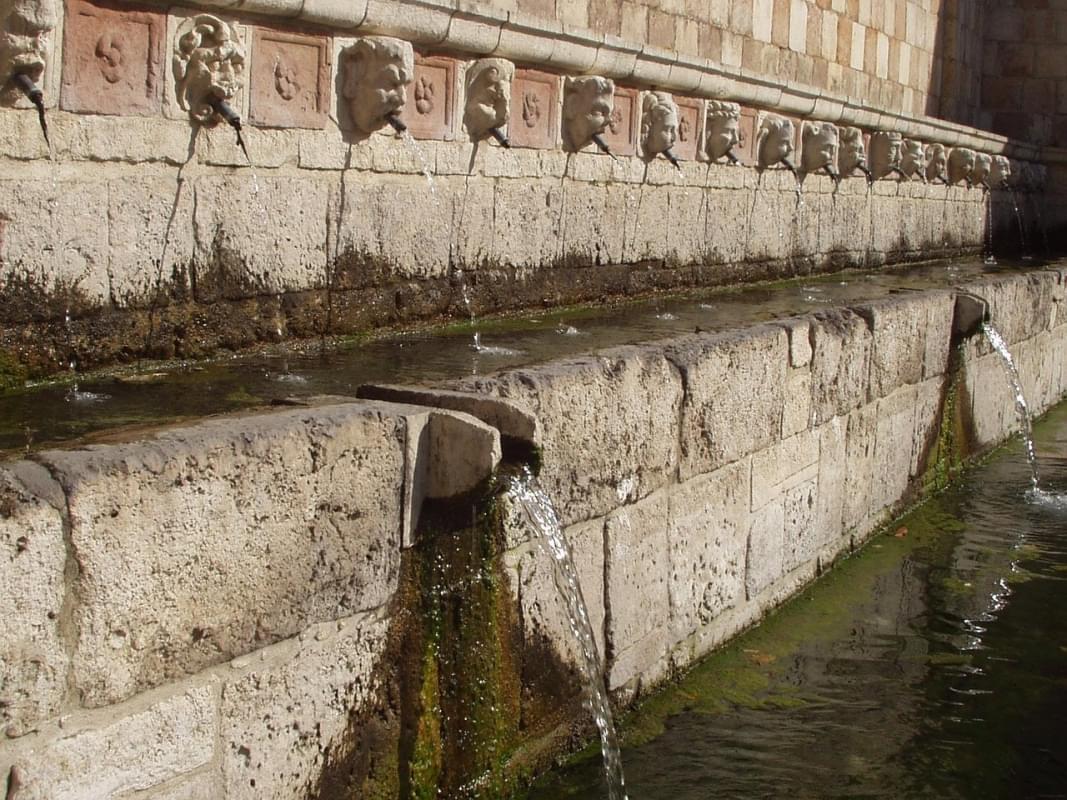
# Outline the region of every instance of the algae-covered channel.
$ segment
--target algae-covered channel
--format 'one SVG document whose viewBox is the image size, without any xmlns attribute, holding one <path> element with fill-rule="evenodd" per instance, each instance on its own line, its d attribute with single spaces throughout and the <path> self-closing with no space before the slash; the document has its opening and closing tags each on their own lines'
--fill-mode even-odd
<svg viewBox="0 0 1067 800">
<path fill-rule="evenodd" d="M 530 364 L 625 344 L 633 344 L 701 330 L 718 331 L 812 312 L 829 306 L 872 301 L 896 292 L 955 286 L 992 271 L 1040 269 L 1040 262 L 1002 262 L 992 267 L 975 258 L 805 277 L 768 285 L 702 290 L 683 296 L 652 297 L 629 303 L 540 312 L 516 318 L 481 320 L 443 328 L 346 343 L 303 342 L 265 352 L 178 364 L 144 362 L 94 374 L 68 375 L 57 381 L 6 390 L 0 373 L 0 452 L 19 453 L 105 434 L 121 436 L 132 429 L 271 405 L 277 402 L 324 394 L 351 395 L 363 383 L 424 383 Z M 471 340 L 477 331 L 480 345 Z"/>
<path fill-rule="evenodd" d="M 1036 429 L 1044 499 L 1029 497 L 1028 464 L 1017 441 L 967 473 L 961 482 L 890 527 L 759 626 L 707 659 L 673 687 L 651 697 L 622 722 L 628 795 L 635 800 L 718 800 L 722 798 L 972 798 L 976 800 L 1067 797 L 1067 449 L 1067 404 L 1061 404 Z M 601 797 L 600 767 L 595 753 L 586 753 L 569 767 L 540 781 L 528 800 Z"/>
</svg>

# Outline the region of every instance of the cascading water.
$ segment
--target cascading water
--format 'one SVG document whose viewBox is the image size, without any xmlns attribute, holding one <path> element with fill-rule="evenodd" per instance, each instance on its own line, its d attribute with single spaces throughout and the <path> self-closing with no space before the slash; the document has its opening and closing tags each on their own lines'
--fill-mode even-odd
<svg viewBox="0 0 1067 800">
<path fill-rule="evenodd" d="M 584 681 L 587 705 L 600 735 L 604 774 L 610 800 L 627 800 L 625 789 L 621 755 L 604 680 L 604 674 L 574 562 L 557 513 L 549 497 L 538 485 L 530 470 L 526 468 L 522 475 L 513 480 L 507 491 L 539 534 L 539 542 L 552 562 L 554 582 L 565 605 L 570 628 L 580 649 L 582 677 Z"/>
<path fill-rule="evenodd" d="M 419 163 L 421 171 L 425 178 L 432 194 L 436 197 L 436 188 L 434 180 L 434 171 L 427 158 L 422 148 L 412 135 L 409 130 L 405 128 L 399 134 L 403 142 L 414 154 Z"/>
<path fill-rule="evenodd" d="M 993 236 L 993 210 L 992 193 L 987 191 L 985 201 L 985 246 L 984 263 L 991 266 L 997 264 L 997 260 L 994 253 Z"/>
<path fill-rule="evenodd" d="M 1031 475 L 1032 493 L 1040 492 L 1038 485 L 1038 471 L 1031 416 L 1024 394 L 1019 373 L 1013 357 L 1009 350 L 1006 342 L 996 328 L 988 323 L 982 322 L 982 331 L 986 339 L 1002 359 L 1013 391 L 1015 407 L 1021 423 L 1026 455 L 1030 466 Z"/>
<path fill-rule="evenodd" d="M 1010 196 L 1012 203 L 1019 230 L 1020 240 L 1021 256 L 1024 261 L 1032 259 L 1028 252 L 1024 220 L 1019 205 L 1016 191 L 1013 187 L 1009 187 Z"/>
</svg>

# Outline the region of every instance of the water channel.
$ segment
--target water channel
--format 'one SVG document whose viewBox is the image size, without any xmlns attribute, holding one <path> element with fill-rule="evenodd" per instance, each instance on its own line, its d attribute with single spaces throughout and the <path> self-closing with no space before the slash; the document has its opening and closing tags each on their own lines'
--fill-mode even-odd
<svg viewBox="0 0 1067 800">
<path fill-rule="evenodd" d="M 811 312 L 825 307 L 874 300 L 896 292 L 954 286 L 985 274 L 1037 268 L 1037 262 L 1013 262 L 1003 258 L 994 267 L 972 259 L 888 269 L 848 271 L 762 286 L 720 289 L 614 305 L 546 312 L 530 316 L 466 323 L 445 329 L 397 334 L 367 341 L 321 345 L 315 342 L 199 362 L 165 364 L 146 362 L 119 371 L 76 375 L 73 390 L 70 380 L 34 386 L 0 395 L 0 453 L 16 454 L 69 441 L 129 434 L 144 426 L 266 406 L 291 399 L 325 394 L 350 395 L 363 383 L 425 383 L 539 362 L 618 345 L 642 342 L 700 330 L 715 331 Z M 478 335 L 476 348 L 471 345 L 472 330 Z"/>
<path fill-rule="evenodd" d="M 1018 439 L 969 471 L 961 482 L 903 518 L 761 624 L 700 664 L 677 684 L 651 697 L 620 723 L 629 795 L 642 800 L 721 800 L 727 798 L 953 798 L 975 800 L 1067 797 L 1067 743 L 1061 730 L 1067 717 L 1067 402 L 1055 409 L 1034 428 L 1044 492 L 1032 493 L 1030 465 Z M 569 767 L 541 780 L 527 800 L 599 797 L 601 775 L 598 754 L 586 752 Z"/>
</svg>

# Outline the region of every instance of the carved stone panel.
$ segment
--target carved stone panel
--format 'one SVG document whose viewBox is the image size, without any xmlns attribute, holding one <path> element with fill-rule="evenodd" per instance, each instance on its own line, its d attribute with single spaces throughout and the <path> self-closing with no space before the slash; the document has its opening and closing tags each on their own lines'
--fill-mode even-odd
<svg viewBox="0 0 1067 800">
<path fill-rule="evenodd" d="M 102 114 L 153 115 L 160 110 L 162 100 L 166 19 L 164 14 L 144 11 L 119 11 L 97 6 L 84 0 L 69 0 L 66 7 L 63 64 L 60 105 L 64 110 Z"/>
<path fill-rule="evenodd" d="M 330 94 L 331 53 L 327 38 L 283 32 L 267 28 L 255 28 L 253 38 L 254 56 L 250 78 L 250 97 L 249 120 L 256 125 L 283 128 L 324 128 L 327 120 Z"/>
<path fill-rule="evenodd" d="M 516 71 L 512 86 L 511 119 L 509 126 L 509 136 L 512 146 L 547 149 L 555 147 L 559 125 L 560 80 L 558 76 L 538 71 L 522 69 Z"/>
<path fill-rule="evenodd" d="M 456 81 L 458 61 L 445 57 L 416 55 L 413 81 L 409 88 L 408 100 L 400 117 L 408 126 L 412 136 L 417 139 L 452 140 L 456 137 Z"/>
<path fill-rule="evenodd" d="M 699 150 L 700 138 L 703 134 L 702 123 L 702 116 L 703 102 L 695 99 L 676 96 L 674 99 L 678 109 L 678 128 L 677 135 L 673 150 L 676 156 L 685 161 L 696 161 Z"/>
<path fill-rule="evenodd" d="M 615 155 L 622 156 L 630 156 L 635 154 L 637 150 L 639 115 L 638 105 L 639 99 L 639 92 L 634 89 L 623 88 L 616 86 L 614 96 L 614 105 L 610 122 L 603 135 L 604 140 Z"/>
<path fill-rule="evenodd" d="M 755 144 L 757 136 L 757 129 L 756 125 L 758 113 L 755 109 L 742 107 L 740 113 L 739 142 L 733 151 L 742 165 L 755 165 Z"/>
</svg>

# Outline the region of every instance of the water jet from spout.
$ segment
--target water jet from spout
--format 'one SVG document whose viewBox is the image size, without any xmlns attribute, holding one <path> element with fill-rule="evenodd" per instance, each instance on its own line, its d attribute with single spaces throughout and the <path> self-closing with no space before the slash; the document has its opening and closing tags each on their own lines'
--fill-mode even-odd
<svg viewBox="0 0 1067 800">
<path fill-rule="evenodd" d="M 593 134 L 591 138 L 594 144 L 604 153 L 610 156 L 614 160 L 618 160 L 614 153 L 613 154 L 608 145 L 604 140 L 600 134 Z"/>
<path fill-rule="evenodd" d="M 669 148 L 665 150 L 664 149 L 663 154 L 667 159 L 676 169 L 681 170 L 680 159 L 674 154 L 670 148 Z"/>
</svg>

